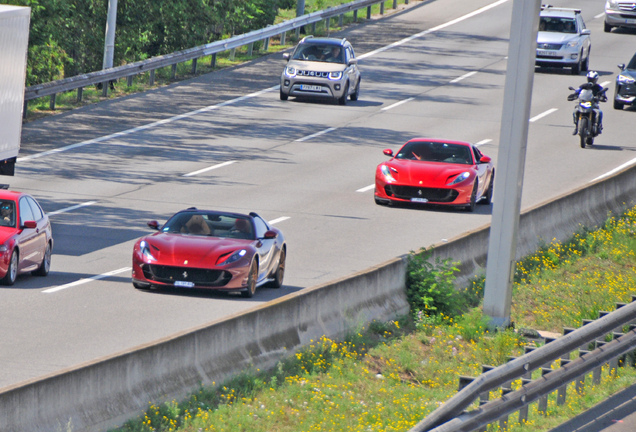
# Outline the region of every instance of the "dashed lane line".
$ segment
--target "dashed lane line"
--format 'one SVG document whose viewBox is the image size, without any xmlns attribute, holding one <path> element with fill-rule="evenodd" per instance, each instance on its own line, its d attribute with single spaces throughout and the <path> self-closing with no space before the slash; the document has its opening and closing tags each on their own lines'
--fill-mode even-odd
<svg viewBox="0 0 636 432">
<path fill-rule="evenodd" d="M 87 278 L 84 278 L 74 282 L 48 289 L 41 292 L 43 293 L 52 293 L 69 288 L 81 285 L 112 276 L 128 271 L 132 271 L 132 267 L 126 267 L 120 269 L 97 275 Z"/>
<path fill-rule="evenodd" d="M 297 142 L 301 142 L 317 137 L 337 129 L 338 128 L 332 127 L 322 131 L 309 135 L 299 139 L 295 140 Z"/>
<path fill-rule="evenodd" d="M 183 175 L 183 177 L 189 177 L 193 176 L 212 170 L 232 164 L 238 161 L 228 161 L 215 165 L 186 174 Z"/>
<path fill-rule="evenodd" d="M 559 109 L 555 108 L 552 108 L 530 119 L 529 122 L 534 122 L 557 111 Z"/>
<path fill-rule="evenodd" d="M 413 98 L 415 97 L 411 97 L 404 100 L 398 102 L 386 107 L 382 108 L 381 111 L 384 111 L 389 110 L 396 107 L 408 102 L 415 99 Z"/>
<path fill-rule="evenodd" d="M 55 211 L 47 213 L 47 216 L 52 216 L 63 213 L 75 210 L 84 207 L 92 205 L 98 202 L 96 201 L 91 201 L 87 202 L 72 206 Z"/>
</svg>

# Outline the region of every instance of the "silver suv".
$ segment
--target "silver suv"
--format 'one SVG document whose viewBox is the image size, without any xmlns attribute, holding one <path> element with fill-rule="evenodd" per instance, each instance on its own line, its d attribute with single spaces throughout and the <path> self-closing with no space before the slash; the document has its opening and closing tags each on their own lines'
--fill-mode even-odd
<svg viewBox="0 0 636 432">
<path fill-rule="evenodd" d="M 281 76 L 280 91 L 280 100 L 287 100 L 289 96 L 299 97 L 319 97 L 337 99 L 340 105 L 345 105 L 348 97 L 353 101 L 357 100 L 359 96 L 361 76 L 353 48 L 346 39 L 326 38 L 315 38 L 311 36 L 307 36 L 299 43 L 291 54 L 287 53 L 282 55 L 288 62 Z"/>
<path fill-rule="evenodd" d="M 585 24 L 582 18 L 580 9 L 560 8 L 549 6 L 542 6 L 540 16 L 535 65 L 546 67 L 570 67 L 572 75 L 577 75 L 582 71 L 589 70 L 589 58 L 591 47 L 590 30 L 586 29 Z"/>
<path fill-rule="evenodd" d="M 619 27 L 636 28 L 636 3 L 632 0 L 627 1 L 619 0 L 607 0 L 605 7 L 604 32 L 611 32 L 612 27 Z"/>
</svg>

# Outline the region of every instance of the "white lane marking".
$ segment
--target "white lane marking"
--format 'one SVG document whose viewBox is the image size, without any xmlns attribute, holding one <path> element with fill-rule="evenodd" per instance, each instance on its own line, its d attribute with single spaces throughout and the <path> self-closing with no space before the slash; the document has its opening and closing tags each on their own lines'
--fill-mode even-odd
<svg viewBox="0 0 636 432">
<path fill-rule="evenodd" d="M 102 142 L 110 139 L 128 135 L 133 133 L 151 128 L 157 126 L 175 122 L 182 119 L 191 117 L 201 113 L 210 111 L 245 100 L 259 96 L 265 93 L 279 89 L 279 85 L 263 90 L 210 106 L 148 124 L 112 134 L 74 144 L 43 152 L 23 157 L 18 158 L 16 162 L 23 162 L 49 155 L 66 151 L 91 144 Z"/>
<path fill-rule="evenodd" d="M 411 97 L 409 98 L 393 104 L 389 106 L 382 108 L 381 111 L 385 111 L 396 107 L 408 102 L 415 99 L 413 98 L 415 97 Z"/>
<path fill-rule="evenodd" d="M 363 59 L 385 51 L 394 47 L 399 46 L 410 41 L 445 28 L 480 14 L 488 10 L 507 2 L 509 0 L 500 0 L 476 10 L 470 13 L 448 22 L 400 40 L 386 46 L 359 56 L 358 59 Z"/>
<path fill-rule="evenodd" d="M 286 217 L 285 216 L 272 220 L 267 223 L 272 224 L 276 224 L 276 223 L 284 221 L 290 219 L 290 217 Z"/>
<path fill-rule="evenodd" d="M 338 129 L 334 127 L 332 127 L 324 130 L 302 138 L 295 140 L 297 142 L 301 142 L 314 138 L 332 131 Z"/>
<path fill-rule="evenodd" d="M 47 212 L 47 216 L 51 216 L 67 212 L 97 203 L 97 201 L 91 201 L 65 208 L 55 211 L 48 213 Z"/>
<path fill-rule="evenodd" d="M 192 176 L 212 170 L 225 166 L 230 165 L 238 161 L 229 161 L 215 165 L 186 174 L 182 175 L 184 177 L 188 177 Z"/>
<path fill-rule="evenodd" d="M 611 83 L 611 81 L 604 81 L 606 82 L 602 82 L 600 85 L 601 87 L 605 87 L 607 85 Z"/>
<path fill-rule="evenodd" d="M 530 122 L 534 122 L 558 110 L 557 108 L 552 108 L 534 117 L 529 120 Z"/>
<path fill-rule="evenodd" d="M 356 192 L 365 192 L 374 188 L 375 186 L 375 184 L 374 184 L 367 186 L 357 190 Z"/>
<path fill-rule="evenodd" d="M 604 12 L 599 14 L 595 16 L 594 15 L 594 19 L 597 19 L 602 17 L 606 14 Z"/>
<path fill-rule="evenodd" d="M 129 267 L 123 268 L 105 273 L 87 278 L 81 279 L 77 281 L 45 290 L 41 293 L 51 293 L 59 291 L 68 288 L 88 283 L 93 281 L 102 279 L 118 274 L 128 271 L 130 271 L 133 269 Z"/>
<path fill-rule="evenodd" d="M 492 141 L 492 139 L 485 139 L 479 142 L 474 144 L 475 147 L 479 147 L 480 146 L 488 143 Z"/>
<path fill-rule="evenodd" d="M 630 166 L 636 164 L 636 158 L 635 158 L 604 174 L 590 181 L 590 182 L 594 182 L 598 180 L 602 179 L 622 170 L 625 168 Z"/>
<path fill-rule="evenodd" d="M 477 72 L 478 71 L 473 71 L 468 73 L 467 73 L 457 78 L 450 81 L 451 85 L 453 83 L 456 83 L 467 78 L 476 74 Z"/>
</svg>

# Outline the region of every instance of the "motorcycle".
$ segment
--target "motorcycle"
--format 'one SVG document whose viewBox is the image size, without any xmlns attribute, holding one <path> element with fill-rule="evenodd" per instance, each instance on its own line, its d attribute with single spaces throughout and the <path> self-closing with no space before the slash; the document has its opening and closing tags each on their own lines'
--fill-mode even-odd
<svg viewBox="0 0 636 432">
<path fill-rule="evenodd" d="M 575 93 L 568 96 L 568 101 L 573 101 L 578 99 L 574 114 L 578 128 L 578 133 L 580 137 L 580 145 L 582 149 L 589 145 L 593 145 L 595 137 L 599 135 L 599 131 L 598 113 L 600 113 L 599 102 L 601 99 L 606 100 L 605 92 L 609 89 L 605 88 L 595 96 L 591 88 L 581 88 L 577 89 L 570 87 L 568 88 Z"/>
</svg>

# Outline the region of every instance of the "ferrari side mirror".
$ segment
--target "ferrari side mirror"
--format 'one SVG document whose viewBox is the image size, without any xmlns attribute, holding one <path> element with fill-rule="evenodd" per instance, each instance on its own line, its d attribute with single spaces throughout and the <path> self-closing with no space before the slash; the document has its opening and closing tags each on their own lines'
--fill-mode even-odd
<svg viewBox="0 0 636 432">
<path fill-rule="evenodd" d="M 391 149 L 386 149 L 382 152 L 387 156 L 393 157 L 393 153 Z"/>
<path fill-rule="evenodd" d="M 150 220 L 147 224 L 149 227 L 155 230 L 159 230 L 159 225 L 157 221 L 155 220 L 151 221 Z"/>
</svg>

